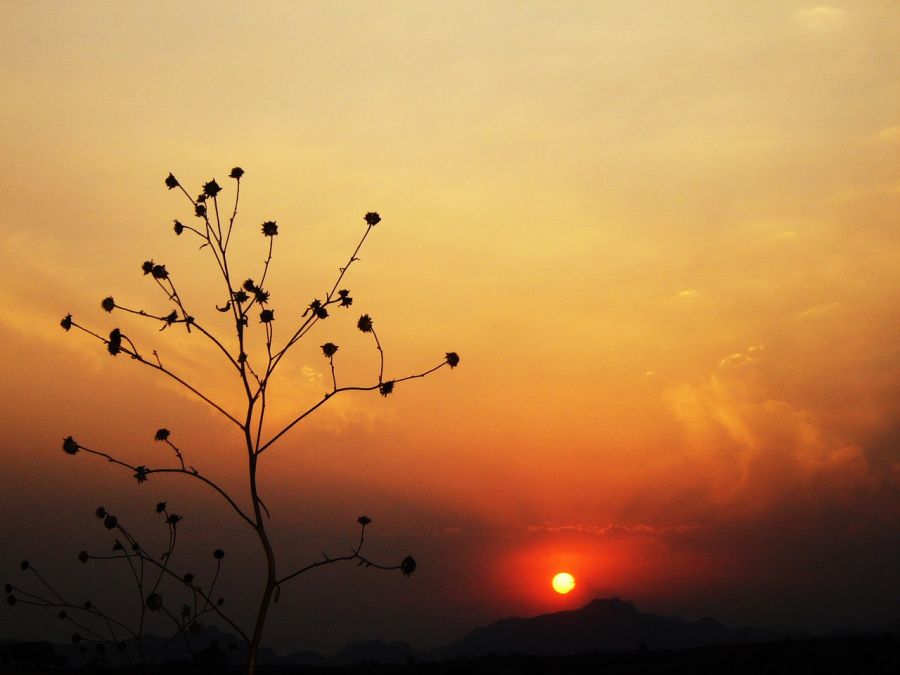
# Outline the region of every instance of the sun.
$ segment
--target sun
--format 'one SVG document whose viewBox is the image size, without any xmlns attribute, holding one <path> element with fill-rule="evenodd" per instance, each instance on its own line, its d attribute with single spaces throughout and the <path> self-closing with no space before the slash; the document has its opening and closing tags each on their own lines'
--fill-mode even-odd
<svg viewBox="0 0 900 675">
<path fill-rule="evenodd" d="M 570 573 L 564 572 L 560 572 L 555 575 L 552 580 L 552 586 L 555 591 L 560 594 L 566 594 L 573 590 L 575 586 L 575 579 Z"/>
</svg>

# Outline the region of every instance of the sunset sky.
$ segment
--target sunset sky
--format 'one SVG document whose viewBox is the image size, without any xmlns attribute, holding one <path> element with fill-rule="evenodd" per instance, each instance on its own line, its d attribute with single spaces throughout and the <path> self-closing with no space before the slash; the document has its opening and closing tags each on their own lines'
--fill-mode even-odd
<svg viewBox="0 0 900 675">
<path fill-rule="evenodd" d="M 147 466 L 174 462 L 152 435 L 168 427 L 189 461 L 245 498 L 246 459 L 234 428 L 188 392 L 85 335 L 58 328 L 65 313 L 104 335 L 117 326 L 227 408 L 237 410 L 243 394 L 218 354 L 182 327 L 164 331 L 99 305 L 107 294 L 127 306 L 164 314 L 173 307 L 139 269 L 144 260 L 163 262 L 199 316 L 229 340 L 213 259 L 192 240 L 172 234 L 172 219 L 195 223 L 188 200 L 162 182 L 170 171 L 194 194 L 213 177 L 224 187 L 221 204 L 233 203 L 232 166 L 244 168 L 233 263 L 240 278 L 258 277 L 267 249 L 259 224 L 276 219 L 279 229 L 267 285 L 282 340 L 309 302 L 329 290 L 364 230 L 367 210 L 382 214 L 345 281 L 355 300 L 350 310 L 334 310 L 286 360 L 272 391 L 270 432 L 322 397 L 332 377 L 318 345 L 338 343 L 337 378 L 367 385 L 377 378 L 378 354 L 354 325 L 361 312 L 373 316 L 390 378 L 422 371 L 458 351 L 461 365 L 398 386 L 390 397 L 352 393 L 333 399 L 264 455 L 260 480 L 285 569 L 346 552 L 356 543 L 358 515 L 372 517 L 366 548 L 374 559 L 394 563 L 411 553 L 420 565 L 412 578 L 349 566 L 316 570 L 284 588 L 265 641 L 278 649 L 335 650 L 352 639 L 403 640 L 426 649 L 495 619 L 576 608 L 596 597 L 619 596 L 646 611 L 778 628 L 877 625 L 899 617 L 900 581 L 900 4 L 892 0 L 845 2 L 102 2 L 0 2 L 0 208 L 2 411 L 0 419 L 0 580 L 26 583 L 18 564 L 24 557 L 79 601 L 124 580 L 97 563 L 78 565 L 78 550 L 107 551 L 112 539 L 92 514 L 101 503 L 150 541 L 163 540 L 152 506 L 164 499 L 183 517 L 177 555 L 200 574 L 217 545 L 226 550 L 221 593 L 245 623 L 261 569 L 257 544 L 216 495 L 179 477 L 156 476 L 140 487 L 126 472 L 89 456 L 62 453 L 63 436 Z M 2 605 L 0 637 L 69 636 L 54 612 Z M 551 576 L 562 569 L 576 576 L 576 589 L 564 597 L 551 591 Z"/>
</svg>

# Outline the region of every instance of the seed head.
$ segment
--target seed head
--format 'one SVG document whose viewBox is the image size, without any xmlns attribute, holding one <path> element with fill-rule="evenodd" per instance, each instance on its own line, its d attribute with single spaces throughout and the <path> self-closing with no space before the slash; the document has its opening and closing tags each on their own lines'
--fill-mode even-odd
<svg viewBox="0 0 900 675">
<path fill-rule="evenodd" d="M 417 565 L 415 560 L 412 556 L 408 556 L 403 559 L 400 567 L 401 571 L 405 576 L 409 577 L 415 570 Z"/>
<path fill-rule="evenodd" d="M 221 188 L 215 180 L 213 179 L 203 185 L 203 194 L 209 197 L 214 198 L 221 190 Z"/>
</svg>

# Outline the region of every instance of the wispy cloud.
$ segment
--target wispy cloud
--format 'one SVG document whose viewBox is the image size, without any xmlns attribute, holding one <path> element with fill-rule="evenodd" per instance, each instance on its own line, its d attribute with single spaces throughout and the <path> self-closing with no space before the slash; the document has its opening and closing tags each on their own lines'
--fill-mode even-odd
<svg viewBox="0 0 900 675">
<path fill-rule="evenodd" d="M 667 534 L 678 534 L 688 532 L 697 529 L 700 525 L 687 523 L 674 525 L 627 524 L 609 523 L 603 525 L 593 524 L 546 524 L 530 525 L 526 528 L 529 534 L 543 533 L 560 534 L 583 534 L 600 537 L 607 537 L 621 535 L 640 535 L 653 536 Z"/>
<path fill-rule="evenodd" d="M 877 135 L 878 140 L 891 143 L 895 143 L 900 142 L 900 125 L 895 125 L 879 131 Z"/>
<path fill-rule="evenodd" d="M 802 9 L 797 12 L 796 16 L 805 26 L 814 31 L 823 32 L 835 30 L 844 23 L 847 14 L 844 10 L 831 6 L 821 5 L 813 7 Z"/>
</svg>

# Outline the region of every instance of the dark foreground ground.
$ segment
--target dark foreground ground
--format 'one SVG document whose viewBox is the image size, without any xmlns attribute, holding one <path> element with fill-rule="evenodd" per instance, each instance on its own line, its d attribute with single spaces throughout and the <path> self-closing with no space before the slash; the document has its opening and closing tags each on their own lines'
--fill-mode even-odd
<svg viewBox="0 0 900 675">
<path fill-rule="evenodd" d="M 296 666 L 262 667 L 257 671 L 262 675 L 348 675 L 352 674 L 453 675 L 465 673 L 499 675 L 540 675 L 601 673 L 610 675 L 641 674 L 666 674 L 719 675 L 753 673 L 782 674 L 813 673 L 870 674 L 897 675 L 900 671 L 900 636 L 895 635 L 787 640 L 780 642 L 718 646 L 676 651 L 645 651 L 585 654 L 570 656 L 527 656 L 523 655 L 491 656 L 434 663 L 414 662 L 395 664 L 364 663 L 353 666 L 329 666 L 307 667 Z M 61 675 L 67 673 L 125 675 L 141 672 L 135 669 L 79 669 L 13 666 L 0 666 L 0 675 L 43 674 Z M 202 667 L 171 664 L 152 668 L 146 671 L 152 675 L 162 674 L 185 675 L 218 673 L 239 675 L 242 669 L 225 666 Z"/>
</svg>

